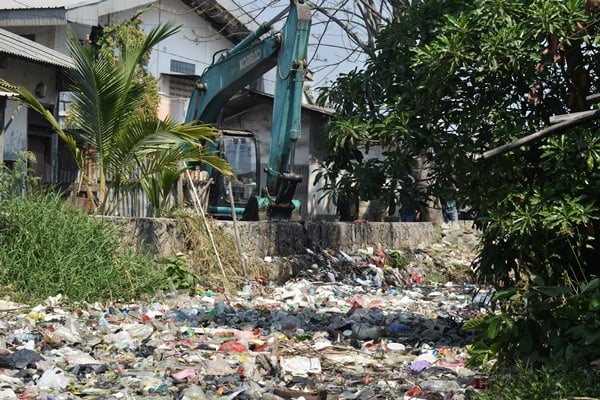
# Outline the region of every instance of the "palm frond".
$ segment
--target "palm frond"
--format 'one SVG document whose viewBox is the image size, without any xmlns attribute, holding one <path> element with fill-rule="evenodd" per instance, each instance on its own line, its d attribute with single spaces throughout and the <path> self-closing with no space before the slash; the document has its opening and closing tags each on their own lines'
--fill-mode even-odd
<svg viewBox="0 0 600 400">
<path fill-rule="evenodd" d="M 156 26 L 148 32 L 144 41 L 139 47 L 136 46 L 122 49 L 123 59 L 128 61 L 124 65 L 129 72 L 133 75 L 133 71 L 141 62 L 146 54 L 161 41 L 177 33 L 181 29 L 181 25 L 176 25 L 170 21 Z"/>
<path fill-rule="evenodd" d="M 2 79 L 0 79 L 0 88 L 5 91 L 16 95 L 15 100 L 41 114 L 47 121 L 58 135 L 65 143 L 74 156 L 76 162 L 80 169 L 83 164 L 83 156 L 80 150 L 77 146 L 77 142 L 73 136 L 63 130 L 59 123 L 51 112 L 43 106 L 30 91 L 22 87 L 14 86 Z"/>
<path fill-rule="evenodd" d="M 109 60 L 99 57 L 95 48 L 82 45 L 73 31 L 69 31 L 69 49 L 76 66 L 74 70 L 68 72 L 69 88 L 73 93 L 74 99 L 72 106 L 74 116 L 72 120 L 75 128 L 86 142 L 96 148 L 100 159 L 102 159 L 104 154 L 110 151 L 111 135 L 114 131 L 119 129 L 120 120 L 125 122 L 129 109 L 123 106 L 124 101 L 123 94 L 126 90 L 126 79 L 123 73 L 112 64 Z"/>
<path fill-rule="evenodd" d="M 173 120 L 168 118 L 163 121 L 155 117 L 136 115 L 131 118 L 126 130 L 121 132 L 116 138 L 113 155 L 114 162 L 135 163 L 137 159 L 159 152 L 163 153 L 163 165 L 170 165 L 178 161 L 207 163 L 204 160 L 209 160 L 211 166 L 227 175 L 231 175 L 231 168 L 219 158 L 209 158 L 208 149 L 201 142 L 211 141 L 218 133 L 215 129 L 207 125 L 181 125 Z"/>
</svg>

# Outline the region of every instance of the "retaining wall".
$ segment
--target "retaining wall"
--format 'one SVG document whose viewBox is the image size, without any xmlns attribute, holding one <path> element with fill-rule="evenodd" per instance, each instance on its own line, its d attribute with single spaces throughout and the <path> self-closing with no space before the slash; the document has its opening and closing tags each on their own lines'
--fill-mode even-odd
<svg viewBox="0 0 600 400">
<path fill-rule="evenodd" d="M 243 249 L 247 252 L 260 257 L 267 255 L 286 256 L 301 253 L 307 248 L 313 249 L 318 248 L 340 250 L 351 252 L 367 246 L 380 246 L 387 249 L 397 249 L 408 247 L 426 246 L 441 240 L 441 232 L 430 223 L 406 223 L 372 222 L 360 223 L 338 222 L 260 222 L 238 223 L 238 228 Z M 221 227 L 232 234 L 234 231 L 232 221 L 219 223 Z"/>
<path fill-rule="evenodd" d="M 351 252 L 370 246 L 380 246 L 385 249 L 398 249 L 408 247 L 425 247 L 448 239 L 448 232 L 444 232 L 438 227 L 430 223 L 374 222 L 357 223 L 345 222 L 272 222 L 268 221 L 252 222 L 238 221 L 237 225 L 243 251 L 249 255 L 259 257 L 270 256 L 286 256 L 303 253 L 306 248 L 316 248 L 340 250 Z M 144 250 L 158 256 L 168 256 L 183 250 L 182 232 L 176 220 L 160 218 L 140 218 L 102 217 L 107 221 L 122 227 L 124 234 L 124 240 L 139 250 Z M 234 225 L 232 221 L 219 221 L 217 226 L 234 236 Z M 460 239 L 453 236 L 455 242 Z"/>
</svg>

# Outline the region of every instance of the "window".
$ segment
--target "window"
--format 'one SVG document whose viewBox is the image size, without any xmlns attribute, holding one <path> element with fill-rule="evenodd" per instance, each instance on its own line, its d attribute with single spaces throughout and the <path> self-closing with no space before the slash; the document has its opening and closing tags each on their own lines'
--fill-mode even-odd
<svg viewBox="0 0 600 400">
<path fill-rule="evenodd" d="M 195 64 L 185 62 L 171 59 L 170 64 L 170 68 L 171 72 L 182 73 L 182 74 L 191 75 L 195 75 Z"/>
</svg>

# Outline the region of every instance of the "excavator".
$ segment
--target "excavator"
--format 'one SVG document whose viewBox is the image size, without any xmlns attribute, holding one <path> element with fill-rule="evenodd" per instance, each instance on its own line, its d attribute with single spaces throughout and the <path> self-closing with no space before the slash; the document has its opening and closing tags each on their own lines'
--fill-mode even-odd
<svg viewBox="0 0 600 400">
<path fill-rule="evenodd" d="M 299 202 L 294 197 L 297 184 L 302 181 L 302 176 L 291 171 L 296 143 L 301 133 L 301 113 L 304 79 L 307 68 L 307 49 L 311 20 L 311 10 L 306 0 L 291 0 L 290 5 L 270 21 L 264 24 L 229 50 L 224 52 L 207 68 L 196 82 L 186 114 L 185 122 L 211 124 L 217 127 L 223 108 L 234 95 L 276 66 L 276 77 L 268 165 L 265 169 L 267 179 L 265 188 L 260 185 L 260 160 L 256 135 L 246 131 L 221 130 L 219 137 L 210 148 L 232 165 L 235 176 L 230 185 L 224 177 L 215 171 L 205 167 L 211 179 L 211 184 L 208 205 L 208 213 L 217 218 L 230 218 L 238 215 L 244 220 L 259 220 L 259 210 L 265 209 L 269 219 L 290 219 Z M 279 33 L 274 32 L 273 25 L 287 14 L 285 24 Z"/>
</svg>

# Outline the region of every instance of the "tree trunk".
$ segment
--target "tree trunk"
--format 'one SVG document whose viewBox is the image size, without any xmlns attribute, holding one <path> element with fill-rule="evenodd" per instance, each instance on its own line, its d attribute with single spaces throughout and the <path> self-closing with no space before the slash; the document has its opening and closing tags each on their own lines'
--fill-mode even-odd
<svg viewBox="0 0 600 400">
<path fill-rule="evenodd" d="M 440 203 L 438 199 L 433 199 L 427 196 L 424 206 L 420 207 L 420 222 L 431 222 L 436 225 L 441 225 L 444 221 Z M 415 167 L 413 171 L 416 182 L 416 186 L 419 192 L 422 193 L 426 192 L 427 188 L 431 183 L 432 181 L 429 177 L 430 168 L 428 164 L 426 155 L 421 155 L 415 158 Z"/>
</svg>

